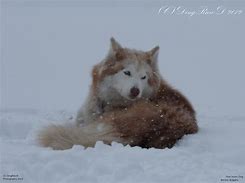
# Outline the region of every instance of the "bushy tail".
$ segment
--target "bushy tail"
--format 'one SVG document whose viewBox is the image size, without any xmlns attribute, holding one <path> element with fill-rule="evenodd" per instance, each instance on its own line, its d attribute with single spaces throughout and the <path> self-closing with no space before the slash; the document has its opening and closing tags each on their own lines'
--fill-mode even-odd
<svg viewBox="0 0 245 183">
<path fill-rule="evenodd" d="M 50 147 L 54 149 L 55 150 L 62 150 L 72 148 L 73 145 L 78 144 L 76 145 L 81 145 L 85 147 L 94 147 L 96 141 L 102 141 L 105 143 L 109 144 L 113 141 L 120 142 L 120 136 L 113 127 L 113 126 L 107 124 L 96 122 L 88 124 L 82 127 L 78 127 L 75 125 L 69 126 L 63 125 L 52 125 L 48 126 L 40 131 L 38 136 L 38 140 L 41 145 L 45 147 Z"/>
</svg>

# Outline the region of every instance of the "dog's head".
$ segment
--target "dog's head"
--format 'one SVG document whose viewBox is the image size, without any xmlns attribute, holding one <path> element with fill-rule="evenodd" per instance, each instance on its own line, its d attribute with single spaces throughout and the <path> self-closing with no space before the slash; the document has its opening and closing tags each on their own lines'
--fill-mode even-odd
<svg viewBox="0 0 245 183">
<path fill-rule="evenodd" d="M 160 80 L 161 80 L 157 65 L 157 60 L 159 49 L 158 45 L 149 51 L 145 52 L 132 49 L 124 48 L 113 38 L 111 38 L 111 47 L 109 52 L 107 56 L 103 62 L 98 65 L 94 67 L 93 76 L 93 82 L 94 86 L 98 86 L 98 81 L 103 84 L 104 91 L 109 92 L 117 92 L 121 96 L 129 100 L 135 100 L 141 98 L 148 98 L 152 96 L 153 92 L 157 90 L 160 84 Z"/>
</svg>

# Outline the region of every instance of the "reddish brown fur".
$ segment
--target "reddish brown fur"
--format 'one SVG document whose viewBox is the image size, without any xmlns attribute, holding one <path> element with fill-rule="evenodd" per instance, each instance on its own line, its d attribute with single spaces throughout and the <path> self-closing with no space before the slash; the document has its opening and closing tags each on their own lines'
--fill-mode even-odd
<svg viewBox="0 0 245 183">
<path fill-rule="evenodd" d="M 191 105 L 185 97 L 176 90 L 170 88 L 166 85 L 160 87 L 158 93 L 153 99 L 149 100 L 142 100 L 135 103 L 125 111 L 126 110 L 122 110 L 112 111 L 103 115 L 103 120 L 114 125 L 117 130 L 121 135 L 130 145 L 135 146 L 139 146 L 147 148 L 153 147 L 158 148 L 172 147 L 178 139 L 180 139 L 183 135 L 188 134 L 196 133 L 198 131 L 198 127 L 196 123 L 195 113 Z"/>
<path fill-rule="evenodd" d="M 123 66 L 121 62 L 120 64 L 120 60 L 124 59 L 125 58 L 122 50 L 119 51 L 121 52 L 117 52 L 115 56 L 116 57 L 109 56 L 105 61 L 94 66 L 92 72 L 92 76 L 93 80 L 92 83 L 92 87 L 95 94 L 99 83 L 107 76 L 112 75 L 123 69 Z"/>
<path fill-rule="evenodd" d="M 93 86 L 95 91 L 98 83 L 102 81 L 106 76 L 114 74 L 123 68 L 123 67 L 120 61 L 127 58 L 128 59 L 136 60 L 140 62 L 147 62 L 152 67 L 152 73 L 148 73 L 149 75 L 148 83 L 155 89 L 154 93 L 150 98 L 133 103 L 133 105 L 127 108 L 115 107 L 110 111 L 103 114 L 102 116 L 104 123 L 109 123 L 115 127 L 116 131 L 120 133 L 123 140 L 127 143 L 133 146 L 139 146 L 148 148 L 153 147 L 157 148 L 172 147 L 176 141 L 186 134 L 196 133 L 198 129 L 195 116 L 195 112 L 190 102 L 178 90 L 174 89 L 170 86 L 160 77 L 156 66 L 151 55 L 159 49 L 159 47 L 155 47 L 151 52 L 136 52 L 126 49 L 121 49 L 113 56 L 106 58 L 105 62 L 94 67 L 93 72 Z"/>
<path fill-rule="evenodd" d="M 101 140 L 108 144 L 114 141 L 127 145 L 149 148 L 153 147 L 158 148 L 172 147 L 176 141 L 186 134 L 196 133 L 198 129 L 195 116 L 195 112 L 190 102 L 178 90 L 174 89 L 162 79 L 157 69 L 155 56 L 160 47 L 153 48 L 150 52 L 141 52 L 122 48 L 112 37 L 111 42 L 113 51 L 100 63 L 94 66 L 92 73 L 93 80 L 92 85 L 93 98 L 90 100 L 99 99 L 98 95 L 99 85 L 107 75 L 112 75 L 123 69 L 123 59 L 132 60 L 138 62 L 145 62 L 151 66 L 152 72 L 148 73 L 148 83 L 153 89 L 152 95 L 146 98 L 135 101 L 116 103 L 110 102 L 110 105 L 105 106 L 100 115 L 96 116 L 91 123 L 89 123 L 81 128 L 77 127 L 51 126 L 45 129 L 41 132 L 39 137 L 40 143 L 44 146 L 52 147 L 54 149 L 65 149 L 70 148 L 75 144 L 79 144 L 88 147 L 93 147 L 97 140 Z M 97 131 L 97 127 L 102 124 L 106 126 L 101 131 Z M 100 106 L 96 104 L 91 107 L 93 108 Z"/>
</svg>

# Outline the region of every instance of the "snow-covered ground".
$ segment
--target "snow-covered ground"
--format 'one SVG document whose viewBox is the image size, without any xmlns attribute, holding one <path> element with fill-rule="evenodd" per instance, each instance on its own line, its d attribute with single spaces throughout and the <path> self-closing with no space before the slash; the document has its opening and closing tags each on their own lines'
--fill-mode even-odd
<svg viewBox="0 0 245 183">
<path fill-rule="evenodd" d="M 112 146 L 105 145 L 100 142 L 97 143 L 95 148 L 89 148 L 85 150 L 82 146 L 74 146 L 72 149 L 63 151 L 54 151 L 48 148 L 43 148 L 38 146 L 35 141 L 35 137 L 36 133 L 40 127 L 50 122 L 64 121 L 71 122 L 70 118 L 73 114 L 63 111 L 53 112 L 53 113 L 29 111 L 6 111 L 1 113 L 1 166 L 3 175 L 17 175 L 25 181 L 29 183 L 38 182 L 62 182 L 106 183 L 125 182 L 130 183 L 139 182 L 143 183 L 158 182 L 184 182 L 188 183 L 211 182 L 221 182 L 221 179 L 227 179 L 227 176 L 244 176 L 245 166 L 245 148 L 244 143 L 245 119 L 233 117 L 228 118 L 220 116 L 213 117 L 203 116 L 198 116 L 200 129 L 199 134 L 185 136 L 176 146 L 171 149 L 142 149 L 138 147 L 125 147 L 115 142 Z M 240 182 L 245 182 L 245 178 L 237 178 Z"/>
<path fill-rule="evenodd" d="M 222 1 L 222 4 L 211 1 L 204 3 L 200 1 L 129 1 L 95 1 L 11 0 L 1 0 L 1 42 L 0 129 L 0 181 L 11 178 L 24 179 L 16 182 L 32 183 L 37 182 L 52 182 L 112 183 L 119 182 L 132 183 L 136 182 L 147 183 L 163 182 L 172 183 L 200 183 L 228 181 L 232 178 L 238 182 L 245 182 L 245 87 L 244 82 L 245 54 L 244 49 L 245 35 L 245 3 L 241 1 Z M 37 132 L 44 126 L 51 123 L 71 123 L 76 112 L 86 98 L 91 80 L 90 75 L 91 68 L 103 58 L 108 50 L 109 39 L 112 35 L 124 46 L 145 50 L 148 50 L 160 44 L 159 64 L 161 72 L 166 80 L 185 94 L 193 104 L 198 114 L 198 123 L 200 130 L 197 134 L 186 136 L 171 149 L 160 150 L 125 147 L 115 143 L 110 147 L 99 142 L 95 148 L 89 148 L 85 150 L 80 146 L 76 146 L 69 150 L 61 151 L 55 151 L 37 146 L 35 139 Z M 165 5 L 182 6 L 189 8 L 196 8 L 204 4 L 211 9 L 221 5 L 229 9 L 242 9 L 243 13 L 239 15 L 170 16 L 158 13 L 159 8 Z"/>
</svg>

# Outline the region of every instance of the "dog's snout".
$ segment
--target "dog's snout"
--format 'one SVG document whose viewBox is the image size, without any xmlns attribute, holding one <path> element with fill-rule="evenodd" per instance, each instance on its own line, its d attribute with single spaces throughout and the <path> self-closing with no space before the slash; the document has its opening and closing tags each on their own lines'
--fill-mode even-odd
<svg viewBox="0 0 245 183">
<path fill-rule="evenodd" d="M 130 92 L 132 97 L 137 97 L 139 95 L 140 91 L 138 88 L 134 87 L 132 88 L 131 88 Z"/>
</svg>

